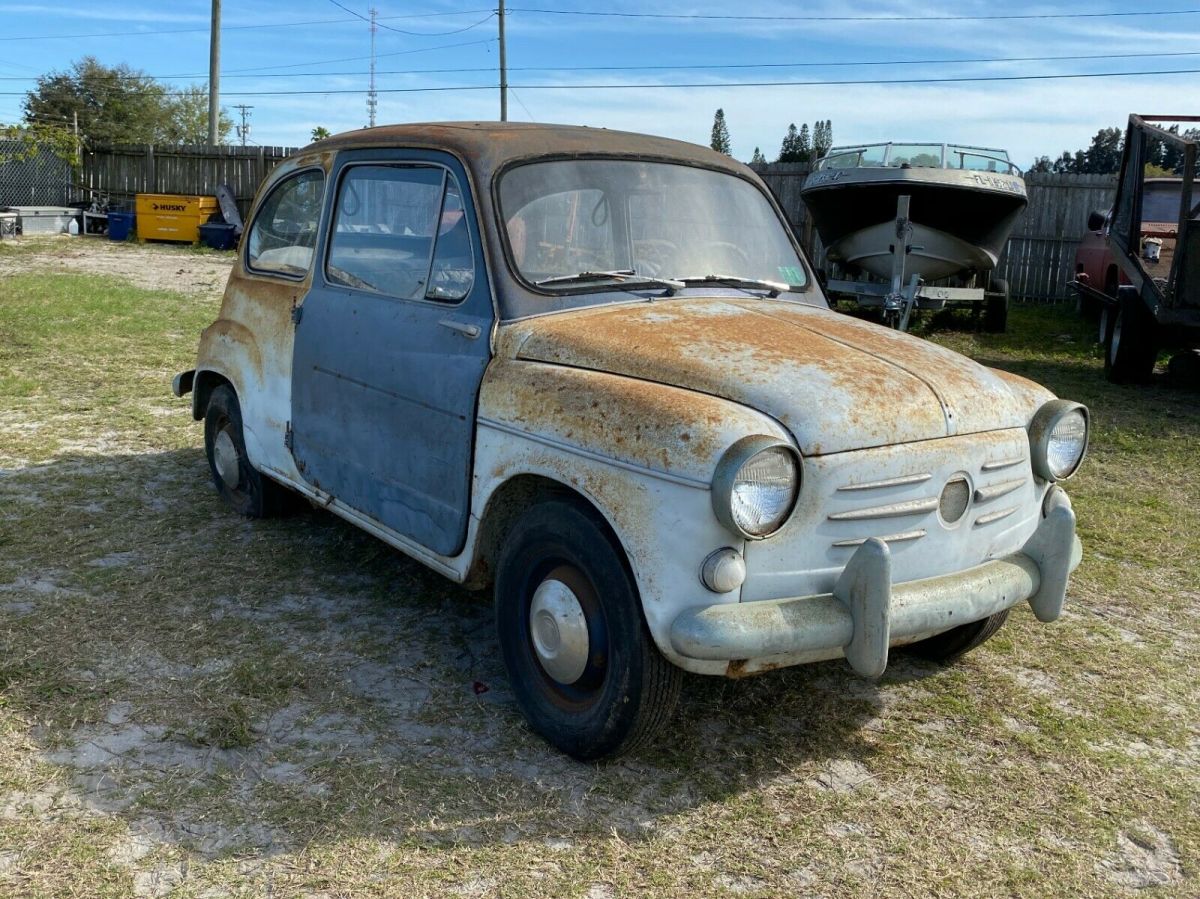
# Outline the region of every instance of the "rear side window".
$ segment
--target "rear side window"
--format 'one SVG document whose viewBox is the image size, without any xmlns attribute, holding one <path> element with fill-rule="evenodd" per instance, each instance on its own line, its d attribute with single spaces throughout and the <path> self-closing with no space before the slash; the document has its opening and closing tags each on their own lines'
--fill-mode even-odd
<svg viewBox="0 0 1200 899">
<path fill-rule="evenodd" d="M 403 299 L 428 299 L 453 303 L 467 296 L 474 279 L 473 254 L 461 193 L 453 175 L 438 166 L 359 165 L 348 169 L 340 184 L 329 243 L 326 276 L 331 283 Z"/>
<path fill-rule="evenodd" d="M 311 268 L 320 218 L 324 185 L 324 172 L 310 169 L 290 177 L 272 190 L 256 216 L 249 232 L 247 258 L 249 267 L 258 272 L 303 278 Z"/>
</svg>

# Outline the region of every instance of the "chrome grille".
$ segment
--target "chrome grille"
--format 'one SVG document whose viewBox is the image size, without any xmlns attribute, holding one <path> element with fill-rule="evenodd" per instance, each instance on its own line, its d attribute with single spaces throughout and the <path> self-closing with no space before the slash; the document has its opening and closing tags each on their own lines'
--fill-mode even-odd
<svg viewBox="0 0 1200 899">
<path fill-rule="evenodd" d="M 828 545 L 841 549 L 854 549 L 872 537 L 899 544 L 919 540 L 969 517 L 973 527 L 980 528 L 1002 521 L 1020 510 L 1020 505 L 995 506 L 994 501 L 1014 495 L 1030 484 L 1030 475 L 1014 476 L 1019 465 L 1029 466 L 1027 456 L 1004 455 L 998 458 L 987 459 L 956 474 L 935 476 L 933 471 L 913 471 L 890 478 L 840 484 L 834 492 L 843 497 L 836 510 L 827 514 L 827 521 L 849 525 L 859 523 L 855 533 L 840 536 Z M 861 497 L 862 503 L 854 502 L 847 504 L 849 497 Z M 942 523 L 932 516 L 934 512 L 941 516 Z"/>
</svg>

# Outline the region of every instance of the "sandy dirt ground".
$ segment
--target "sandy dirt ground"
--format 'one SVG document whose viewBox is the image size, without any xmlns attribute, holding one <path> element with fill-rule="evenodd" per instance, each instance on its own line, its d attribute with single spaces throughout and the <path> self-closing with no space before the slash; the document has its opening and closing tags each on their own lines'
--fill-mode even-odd
<svg viewBox="0 0 1200 899">
<path fill-rule="evenodd" d="M 102 275 L 122 278 L 143 289 L 209 294 L 222 292 L 235 256 L 231 253 L 216 253 L 167 244 L 140 244 L 129 242 L 115 242 L 100 238 L 63 237 L 43 238 L 18 241 L 22 254 L 9 258 L 0 256 L 0 276 L 11 273 L 37 271 Z"/>
</svg>

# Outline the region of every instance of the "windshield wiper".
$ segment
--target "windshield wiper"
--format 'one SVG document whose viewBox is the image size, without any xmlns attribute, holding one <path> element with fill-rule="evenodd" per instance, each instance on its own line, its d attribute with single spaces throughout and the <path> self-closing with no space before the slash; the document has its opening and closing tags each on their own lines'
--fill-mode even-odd
<svg viewBox="0 0 1200 899">
<path fill-rule="evenodd" d="M 686 276 L 676 279 L 685 284 L 700 283 L 718 284 L 742 289 L 749 288 L 767 290 L 770 297 L 776 297 L 781 293 L 793 290 L 792 285 L 763 279 L 753 279 L 732 275 L 710 274 L 701 276 Z"/>
<path fill-rule="evenodd" d="M 584 271 L 571 275 L 561 275 L 535 281 L 537 287 L 576 283 L 583 283 L 610 280 L 617 281 L 625 289 L 636 285 L 659 286 L 674 290 L 682 289 L 685 285 L 681 280 L 653 277 L 654 276 L 639 275 L 632 269 L 606 271 Z"/>
</svg>

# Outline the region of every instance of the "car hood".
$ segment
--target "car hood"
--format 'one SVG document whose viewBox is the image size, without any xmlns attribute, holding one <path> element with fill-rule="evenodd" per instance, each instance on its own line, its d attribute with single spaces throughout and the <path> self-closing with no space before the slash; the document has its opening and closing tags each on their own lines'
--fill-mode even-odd
<svg viewBox="0 0 1200 899">
<path fill-rule="evenodd" d="M 508 336 L 517 358 L 611 373 L 706 393 L 748 406 L 773 417 L 790 430 L 804 455 L 817 455 L 1027 425 L 1036 408 L 1053 395 L 1028 380 L 992 370 L 935 344 L 819 307 L 759 298 L 688 298 L 586 309 L 523 320 L 512 325 Z"/>
</svg>

